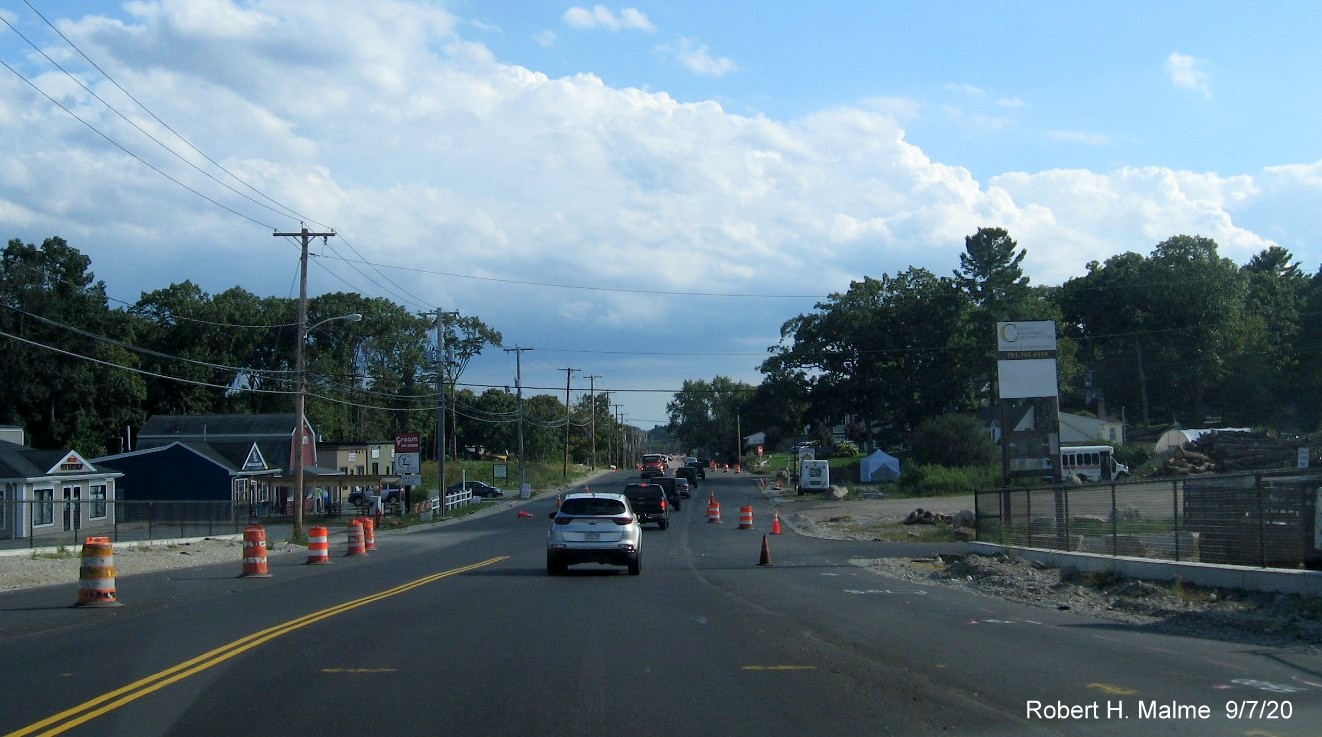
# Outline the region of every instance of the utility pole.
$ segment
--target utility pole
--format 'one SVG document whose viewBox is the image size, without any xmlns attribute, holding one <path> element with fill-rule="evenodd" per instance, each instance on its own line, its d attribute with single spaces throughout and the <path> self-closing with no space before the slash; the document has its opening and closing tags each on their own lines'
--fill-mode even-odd
<svg viewBox="0 0 1322 737">
<path fill-rule="evenodd" d="M 292 539 L 297 542 L 303 540 L 303 507 L 305 464 L 304 455 L 308 439 L 305 431 L 306 389 L 306 359 L 305 352 L 307 312 L 307 267 L 310 238 L 321 237 L 324 244 L 328 238 L 337 235 L 334 231 L 323 233 L 312 233 L 304 224 L 298 232 L 273 232 L 274 237 L 299 237 L 301 245 L 300 258 L 300 291 L 297 314 L 296 381 L 296 441 L 294 445 L 293 460 L 295 480 L 294 509 Z"/>
<path fill-rule="evenodd" d="M 595 395 L 595 378 L 602 378 L 598 375 L 590 375 L 585 377 L 590 381 L 590 405 L 591 409 L 590 422 L 590 451 L 589 470 L 595 471 L 596 467 L 596 446 L 595 419 L 597 414 L 596 410 Z"/>
<path fill-rule="evenodd" d="M 570 406 L 570 399 L 571 381 L 572 373 L 578 370 L 573 368 L 560 369 L 565 370 L 567 375 L 566 380 L 565 405 L 566 410 L 565 427 L 564 457 L 562 469 L 562 478 L 567 481 L 567 472 L 569 453 L 570 430 L 572 413 Z"/>
<path fill-rule="evenodd" d="M 607 423 L 608 431 L 606 436 L 607 442 L 607 462 L 608 467 L 614 463 L 613 446 L 613 432 L 608 430 L 611 424 Z M 608 391 L 604 394 L 607 414 L 610 421 L 614 421 L 614 415 L 610 411 L 610 395 Z"/>
<path fill-rule="evenodd" d="M 504 349 L 507 353 L 514 352 L 516 356 L 516 381 L 518 416 L 518 444 L 520 488 L 520 498 L 530 498 L 531 491 L 527 483 L 524 442 L 524 416 L 521 381 L 521 356 L 522 352 L 535 349 L 529 348 L 516 347 L 511 349 Z"/>
<path fill-rule="evenodd" d="M 437 351 L 435 358 L 435 365 L 438 399 L 436 415 L 437 431 L 436 447 L 438 466 L 438 477 L 439 497 L 441 501 L 441 516 L 445 519 L 447 507 L 445 503 L 446 487 L 446 422 L 445 417 L 447 401 L 447 395 L 445 369 L 450 365 L 449 349 L 445 340 L 446 335 L 444 321 L 447 316 L 459 316 L 457 311 L 443 312 L 438 307 L 437 311 L 421 313 L 421 316 L 435 316 Z"/>
<path fill-rule="evenodd" d="M 628 467 L 626 452 L 627 446 L 627 441 L 626 430 L 623 424 L 623 416 L 621 410 L 622 404 L 613 404 L 616 413 L 617 423 L 621 430 L 620 469 Z"/>
</svg>

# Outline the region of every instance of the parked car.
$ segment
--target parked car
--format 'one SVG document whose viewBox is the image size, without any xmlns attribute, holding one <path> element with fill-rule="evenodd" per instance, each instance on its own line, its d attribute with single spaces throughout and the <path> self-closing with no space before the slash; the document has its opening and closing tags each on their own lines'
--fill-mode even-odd
<svg viewBox="0 0 1322 737">
<path fill-rule="evenodd" d="M 459 482 L 447 487 L 447 492 L 453 494 L 461 491 L 466 487 L 475 496 L 483 498 L 499 498 L 504 496 L 505 492 L 501 489 L 481 481 L 471 480 L 463 482 Z"/>
<path fill-rule="evenodd" d="M 361 508 L 365 509 L 372 504 L 372 499 L 375 495 L 373 489 L 356 488 L 349 493 L 348 502 Z M 395 487 L 389 487 L 382 489 L 381 494 L 383 500 L 383 504 L 398 504 L 401 499 L 402 489 Z"/>
<path fill-rule="evenodd" d="M 553 576 L 565 573 L 569 565 L 588 562 L 626 566 L 630 575 L 640 575 L 642 535 L 641 523 L 624 494 L 573 493 L 563 498 L 557 510 L 549 515 L 553 520 L 547 539 L 547 574 Z"/>
<path fill-rule="evenodd" d="M 628 499 L 630 507 L 638 517 L 640 524 L 656 523 L 661 530 L 665 530 L 669 527 L 670 513 L 670 506 L 667 500 L 665 490 L 660 484 L 643 482 L 627 484 L 624 490 L 624 496 Z"/>
</svg>

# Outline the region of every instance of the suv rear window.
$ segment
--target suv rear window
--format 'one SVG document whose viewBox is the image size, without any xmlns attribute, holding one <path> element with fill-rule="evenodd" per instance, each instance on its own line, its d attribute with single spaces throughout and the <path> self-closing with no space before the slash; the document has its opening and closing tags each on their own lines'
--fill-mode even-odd
<svg viewBox="0 0 1322 737">
<path fill-rule="evenodd" d="M 664 496 L 664 490 L 662 486 L 654 484 L 646 485 L 630 485 L 625 488 L 624 493 L 629 499 L 645 499 L 649 498 L 656 499 Z"/>
<path fill-rule="evenodd" d="M 626 513 L 625 504 L 618 499 L 596 498 L 573 498 L 565 500 L 561 505 L 560 511 L 566 515 L 587 516 L 612 516 Z"/>
</svg>

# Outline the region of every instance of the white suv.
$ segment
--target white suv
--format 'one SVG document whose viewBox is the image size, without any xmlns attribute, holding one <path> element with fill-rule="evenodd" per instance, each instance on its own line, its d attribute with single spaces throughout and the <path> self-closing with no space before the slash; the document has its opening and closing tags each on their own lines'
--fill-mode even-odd
<svg viewBox="0 0 1322 737">
<path fill-rule="evenodd" d="M 552 576 L 563 574 L 569 565 L 585 562 L 627 566 L 629 575 L 639 575 L 641 568 L 642 528 L 626 497 L 620 494 L 575 493 L 563 498 L 557 511 L 549 515 L 553 520 L 547 539 L 547 574 Z"/>
</svg>

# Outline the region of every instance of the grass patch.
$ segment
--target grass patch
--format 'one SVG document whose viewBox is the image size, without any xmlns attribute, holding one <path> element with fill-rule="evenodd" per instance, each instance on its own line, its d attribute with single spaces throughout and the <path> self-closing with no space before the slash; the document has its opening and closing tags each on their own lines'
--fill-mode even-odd
<svg viewBox="0 0 1322 737">
<path fill-rule="evenodd" d="M 78 554 L 62 545 L 55 550 L 46 552 L 36 551 L 32 551 L 29 556 L 31 560 L 46 559 L 58 560 L 78 557 Z"/>
</svg>

